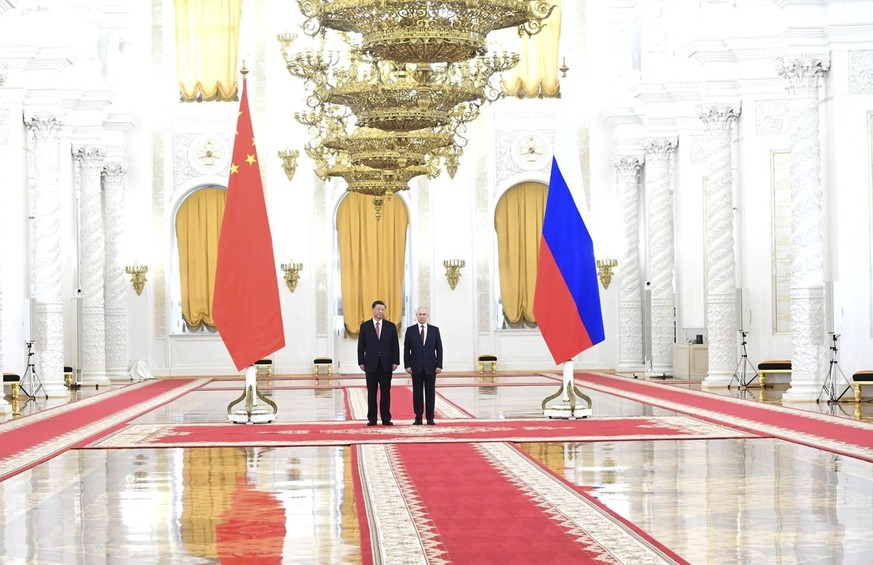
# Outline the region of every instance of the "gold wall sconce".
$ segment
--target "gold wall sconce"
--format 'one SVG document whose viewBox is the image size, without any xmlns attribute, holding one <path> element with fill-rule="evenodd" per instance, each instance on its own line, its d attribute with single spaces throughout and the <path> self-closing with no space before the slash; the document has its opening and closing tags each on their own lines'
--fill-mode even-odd
<svg viewBox="0 0 873 565">
<path fill-rule="evenodd" d="M 299 150 L 279 150 L 278 155 L 282 161 L 283 169 L 289 181 L 293 180 L 297 166 L 297 161 L 299 154 Z"/>
<path fill-rule="evenodd" d="M 130 281 L 137 295 L 140 296 L 147 281 L 146 274 L 148 271 L 148 266 L 138 264 L 137 262 L 132 265 L 126 266 L 124 270 L 126 274 L 131 275 Z"/>
<path fill-rule="evenodd" d="M 444 260 L 443 263 L 446 270 L 446 278 L 449 285 L 452 290 L 455 289 L 461 276 L 460 270 L 465 267 L 465 260 L 461 259 L 451 259 L 449 260 Z"/>
<path fill-rule="evenodd" d="M 608 289 L 614 275 L 613 270 L 618 264 L 618 260 L 614 259 L 601 259 L 596 261 L 598 276 L 600 281 L 604 289 Z"/>
<path fill-rule="evenodd" d="M 281 264 L 281 268 L 284 272 L 284 278 L 287 286 L 290 292 L 295 292 L 299 279 L 299 274 L 303 267 L 302 263 L 289 262 Z"/>
</svg>

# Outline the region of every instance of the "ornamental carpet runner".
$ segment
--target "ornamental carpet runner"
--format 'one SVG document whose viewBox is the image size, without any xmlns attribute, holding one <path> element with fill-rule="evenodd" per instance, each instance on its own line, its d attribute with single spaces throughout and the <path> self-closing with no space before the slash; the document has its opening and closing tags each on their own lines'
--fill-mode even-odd
<svg viewBox="0 0 873 565">
<path fill-rule="evenodd" d="M 447 427 L 518 424 L 522 427 L 559 425 L 568 429 L 594 431 L 593 427 L 583 428 L 597 420 L 491 420 L 476 420 L 436 392 L 436 426 L 379 426 L 359 428 L 393 433 L 404 429 L 420 438 L 411 442 L 357 444 L 353 449 L 353 477 L 362 542 L 362 563 L 498 564 L 565 563 L 584 564 L 633 564 L 687 563 L 681 558 L 583 492 L 570 485 L 504 441 L 485 443 L 431 442 Z M 410 422 L 413 418 L 411 387 L 392 387 L 392 420 Z M 366 420 L 366 388 L 346 389 L 349 417 Z M 684 423 L 699 432 L 704 431 L 691 419 Z M 657 419 L 634 422 L 646 428 Z M 666 433 L 661 421 L 653 426 Z M 609 425 L 624 426 L 620 418 Z M 617 440 L 616 435 L 599 439 Z M 446 421 L 445 417 L 466 418 Z"/>
<path fill-rule="evenodd" d="M 589 389 L 690 415 L 705 420 L 758 434 L 762 434 L 823 450 L 873 462 L 873 427 L 869 423 L 798 409 L 753 402 L 714 394 L 677 388 L 664 383 L 656 383 L 602 374 L 576 373 L 575 383 L 582 389 Z"/>
<path fill-rule="evenodd" d="M 120 428 L 127 422 L 145 413 L 184 395 L 202 385 L 205 381 L 186 379 L 150 380 L 101 393 L 91 397 L 3 423 L 0 427 L 0 481 L 10 476 L 48 459 L 67 449 L 83 446 L 104 434 Z"/>
</svg>

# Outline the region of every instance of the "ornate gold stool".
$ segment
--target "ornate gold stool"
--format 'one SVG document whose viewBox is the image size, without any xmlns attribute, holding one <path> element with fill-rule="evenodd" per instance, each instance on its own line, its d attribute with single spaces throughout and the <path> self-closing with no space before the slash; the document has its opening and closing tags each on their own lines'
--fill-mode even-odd
<svg viewBox="0 0 873 565">
<path fill-rule="evenodd" d="M 64 366 L 64 385 L 68 388 L 73 388 L 75 385 L 73 374 L 73 368 L 69 366 Z"/>
<path fill-rule="evenodd" d="M 329 384 L 332 374 L 332 358 L 326 357 L 317 357 L 313 360 L 314 370 L 314 376 L 317 385 L 320 372 L 322 368 L 325 368 Z"/>
<path fill-rule="evenodd" d="M 492 382 L 496 382 L 496 377 L 497 357 L 494 355 L 488 354 L 478 355 L 478 372 L 480 375 L 484 373 L 485 364 L 490 363 L 490 366 L 492 378 Z M 480 376 L 480 382 L 482 380 Z"/>
<path fill-rule="evenodd" d="M 20 375 L 12 373 L 7 373 L 3 372 L 3 384 L 10 384 L 10 395 L 11 399 L 15 400 L 19 399 L 20 382 L 21 378 Z"/>
<path fill-rule="evenodd" d="M 769 361 L 764 361 L 758 364 L 759 380 L 760 386 L 763 388 L 766 382 L 766 375 L 772 373 L 791 373 L 791 360 L 771 360 Z"/>
<path fill-rule="evenodd" d="M 853 376 L 854 402 L 861 402 L 861 386 L 870 384 L 873 385 L 873 370 L 857 371 Z"/>
</svg>

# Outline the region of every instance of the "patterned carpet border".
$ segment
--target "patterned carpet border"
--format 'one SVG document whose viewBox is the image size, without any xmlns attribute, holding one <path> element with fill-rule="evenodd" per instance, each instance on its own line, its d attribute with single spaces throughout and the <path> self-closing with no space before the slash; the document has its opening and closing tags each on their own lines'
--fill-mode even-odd
<svg viewBox="0 0 873 565">
<path fill-rule="evenodd" d="M 325 422 L 277 423 L 252 426 L 233 424 L 131 424 L 114 433 L 91 443 L 86 447 L 115 449 L 124 448 L 216 447 L 252 445 L 268 447 L 297 446 L 324 446 L 395 443 L 508 442 L 568 442 L 721 439 L 761 437 L 686 416 L 653 417 L 603 418 L 587 420 L 485 420 L 481 419 L 443 420 L 436 426 L 397 425 L 393 426 L 363 426 L 359 423 L 345 421 Z"/>
<path fill-rule="evenodd" d="M 49 458 L 92 437 L 175 399 L 203 385 L 207 380 L 194 380 L 145 401 L 136 403 L 128 408 L 115 413 L 87 425 L 59 434 L 49 441 L 36 444 L 22 451 L 0 460 L 0 480 L 31 467 L 39 462 Z M 151 380 L 127 386 L 117 390 L 110 391 L 53 409 L 48 410 L 7 423 L 0 427 L 0 442 L 3 434 L 12 432 L 27 433 L 25 426 L 76 410 L 85 410 L 102 401 L 131 391 L 134 387 L 138 388 L 149 386 Z"/>
<path fill-rule="evenodd" d="M 870 433 L 873 427 L 868 423 L 797 409 L 752 402 L 705 392 L 679 389 L 665 389 L 665 383 L 657 384 L 604 374 L 591 374 L 596 377 L 614 381 L 615 385 L 592 382 L 585 373 L 577 375 L 576 384 L 581 387 L 678 412 L 687 414 L 736 429 L 741 429 L 848 456 L 873 462 L 873 449 L 862 445 L 833 439 L 820 435 L 801 432 L 776 423 L 768 423 L 693 405 L 679 400 L 685 394 L 708 402 L 732 404 L 745 409 L 752 408 L 773 418 L 774 422 L 779 422 L 780 415 L 798 418 L 851 431 Z M 622 388 L 623 384 L 646 387 L 658 387 L 652 389 L 662 393 L 666 390 L 676 396 L 675 402 L 652 395 L 638 393 Z"/>
</svg>

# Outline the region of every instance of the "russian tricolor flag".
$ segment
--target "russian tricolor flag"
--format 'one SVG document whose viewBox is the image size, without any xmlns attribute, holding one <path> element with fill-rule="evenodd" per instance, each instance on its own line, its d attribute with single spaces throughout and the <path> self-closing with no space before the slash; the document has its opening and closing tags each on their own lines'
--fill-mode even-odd
<svg viewBox="0 0 873 565">
<path fill-rule="evenodd" d="M 539 328 L 556 364 L 561 364 L 605 339 L 595 259 L 592 239 L 558 166 L 557 159 L 553 159 L 538 261 L 537 277 L 533 310 Z"/>
</svg>

